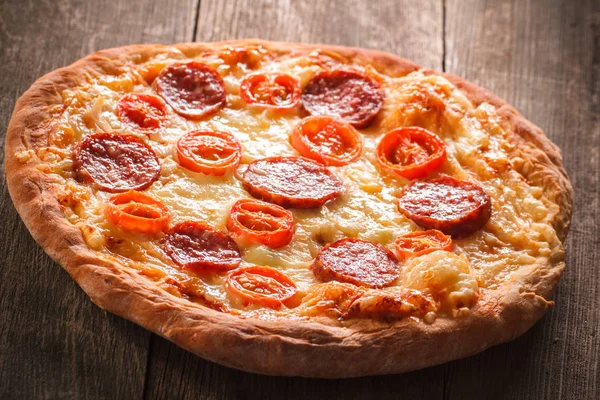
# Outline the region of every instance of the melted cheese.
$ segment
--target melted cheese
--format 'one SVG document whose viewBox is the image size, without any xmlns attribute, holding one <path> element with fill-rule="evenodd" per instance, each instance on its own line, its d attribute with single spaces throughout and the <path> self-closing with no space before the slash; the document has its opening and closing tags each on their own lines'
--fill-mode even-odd
<svg viewBox="0 0 600 400">
<path fill-rule="evenodd" d="M 445 307 L 451 310 L 458 310 L 469 307 L 474 304 L 478 296 L 478 283 L 471 271 L 470 263 L 465 255 L 458 255 L 444 251 L 438 251 L 408 260 L 401 275 L 401 284 L 406 287 L 426 292 L 430 292 L 442 302 Z"/>
<path fill-rule="evenodd" d="M 397 211 L 395 198 L 408 181 L 379 171 L 375 159 L 375 147 L 382 135 L 395 127 L 415 125 L 424 127 L 438 134 L 447 146 L 448 160 L 439 173 L 479 181 L 492 198 L 493 212 L 490 220 L 483 229 L 467 238 L 454 241 L 454 253 L 436 252 L 407 262 L 396 285 L 384 290 L 392 293 L 400 286 L 424 291 L 433 290 L 444 293 L 444 302 L 452 308 L 470 307 L 476 299 L 479 286 L 492 287 L 518 268 L 550 255 L 549 243 L 557 239 L 555 233 L 547 223 L 548 210 L 539 188 L 531 187 L 511 168 L 507 155 L 507 145 L 494 108 L 486 104 L 475 108 L 464 95 L 443 77 L 416 72 L 401 78 L 384 77 L 369 68 L 365 71 L 380 81 L 386 92 L 386 100 L 378 120 L 368 129 L 362 130 L 364 141 L 363 157 L 351 165 L 331 168 L 344 182 L 343 196 L 318 209 L 294 210 L 295 234 L 291 244 L 276 250 L 261 245 L 242 248 L 244 264 L 266 265 L 282 270 L 305 292 L 319 283 L 308 268 L 323 244 L 347 237 L 356 237 L 381 244 L 392 249 L 395 237 L 416 230 L 417 226 Z M 216 114 L 199 121 L 191 121 L 171 112 L 166 128 L 148 136 L 129 132 L 116 117 L 116 105 L 122 94 L 151 92 L 151 87 L 140 77 L 155 76 L 160 69 L 171 62 L 180 61 L 183 56 L 174 59 L 163 57 L 124 70 L 121 75 L 101 78 L 62 93 L 66 111 L 56 122 L 56 131 L 48 148 L 40 149 L 37 154 L 45 163 L 46 172 L 56 174 L 61 186 L 59 197 L 68 219 L 80 228 L 89 246 L 115 258 L 155 280 L 172 293 L 177 293 L 175 282 L 186 286 L 188 293 L 208 301 L 217 300 L 236 308 L 225 292 L 222 277 L 201 278 L 188 271 L 180 271 L 160 248 L 158 241 L 121 232 L 104 219 L 103 207 L 110 195 L 79 184 L 72 178 L 71 147 L 86 135 L 99 131 L 114 131 L 135 135 L 152 146 L 161 160 L 161 178 L 146 191 L 161 201 L 172 211 L 173 223 L 189 220 L 206 222 L 217 229 L 224 230 L 229 208 L 237 199 L 250 197 L 235 177 L 213 177 L 191 172 L 178 165 L 173 145 L 181 135 L 192 130 L 221 130 L 233 133 L 243 145 L 243 164 L 268 156 L 298 155 L 288 142 L 289 130 L 302 119 L 298 112 L 276 113 L 247 107 L 238 96 L 240 79 L 250 72 L 245 66 L 233 67 L 214 57 L 204 61 L 215 67 L 224 78 L 228 94 L 228 105 Z M 286 58 L 267 63 L 263 70 L 284 72 L 298 78 L 303 85 L 322 67 L 306 58 Z"/>
</svg>

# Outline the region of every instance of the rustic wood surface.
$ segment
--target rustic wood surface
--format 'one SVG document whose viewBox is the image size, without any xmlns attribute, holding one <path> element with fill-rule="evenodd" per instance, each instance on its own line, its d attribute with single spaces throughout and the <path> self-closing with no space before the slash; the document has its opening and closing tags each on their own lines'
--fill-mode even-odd
<svg viewBox="0 0 600 400">
<path fill-rule="evenodd" d="M 233 370 L 203 360 L 125 320 L 99 310 L 59 266 L 49 259 L 32 239 L 12 206 L 4 179 L 0 180 L 0 313 L 0 399 L 131 399 L 319 398 L 494 399 L 600 399 L 600 343 L 597 332 L 600 326 L 600 182 L 600 5 L 599 1 L 519 0 L 345 0 L 327 1 L 259 0 L 139 0 L 99 1 L 69 0 L 0 0 L 0 135 L 4 135 L 15 101 L 38 76 L 102 48 L 135 43 L 224 40 L 247 37 L 368 47 L 396 53 L 431 68 L 454 73 L 490 89 L 511 102 L 560 146 L 575 190 L 575 211 L 567 246 L 567 268 L 556 295 L 557 305 L 544 319 L 519 339 L 470 358 L 408 374 L 344 380 L 324 380 L 266 377 Z M 3 144 L 0 140 L 0 163 L 3 169 Z"/>
</svg>

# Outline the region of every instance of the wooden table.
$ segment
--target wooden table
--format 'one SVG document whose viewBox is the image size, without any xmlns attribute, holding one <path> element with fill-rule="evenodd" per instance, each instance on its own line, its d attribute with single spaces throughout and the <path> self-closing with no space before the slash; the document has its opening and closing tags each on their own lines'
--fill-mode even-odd
<svg viewBox="0 0 600 400">
<path fill-rule="evenodd" d="M 367 0 L 306 1 L 128 0 L 0 0 L 0 132 L 5 132 L 16 99 L 42 74 L 68 64 L 98 49 L 134 43 L 167 43 L 256 37 L 275 40 L 328 43 L 373 48 L 399 54 L 424 66 L 457 74 L 488 88 L 508 100 L 545 131 L 563 151 L 566 166 L 575 188 L 575 211 L 567 248 L 567 267 L 556 296 L 557 306 L 539 323 L 519 339 L 470 358 L 403 375 L 343 380 L 322 380 L 268 377 L 245 373 L 207 362 L 123 319 L 107 313 L 92 304 L 79 286 L 35 244 L 12 206 L 3 178 L 0 186 L 0 399 L 70 398 L 79 399 L 179 398 L 184 399 L 264 398 L 288 399 L 313 398 L 494 399 L 600 399 L 599 339 L 600 315 L 600 192 L 600 2 L 589 1 Z"/>
</svg>

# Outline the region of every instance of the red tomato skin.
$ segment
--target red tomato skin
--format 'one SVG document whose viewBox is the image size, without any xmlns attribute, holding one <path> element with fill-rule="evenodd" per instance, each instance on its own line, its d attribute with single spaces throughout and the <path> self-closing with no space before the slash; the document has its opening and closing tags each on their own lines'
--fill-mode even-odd
<svg viewBox="0 0 600 400">
<path fill-rule="evenodd" d="M 291 145 L 303 156 L 314 160 L 327 166 L 342 166 L 347 165 L 358 160 L 363 151 L 362 139 L 359 132 L 351 125 L 345 122 L 326 116 L 311 116 L 303 119 L 292 131 L 290 138 Z M 332 150 L 329 154 L 321 150 L 318 145 L 313 142 L 309 136 L 312 132 L 314 137 L 325 131 L 328 136 L 320 139 L 328 140 L 335 140 L 347 149 L 343 155 L 334 154 Z"/>
<path fill-rule="evenodd" d="M 226 287 L 229 293 L 243 300 L 245 305 L 254 304 L 260 304 L 271 308 L 278 309 L 285 305 L 291 305 L 292 300 L 298 292 L 294 283 L 288 276 L 270 267 L 258 266 L 252 266 L 239 268 L 231 272 L 228 277 L 226 283 Z M 278 282 L 285 291 L 279 297 L 274 297 L 252 291 L 243 287 L 242 283 L 239 282 L 244 275 L 257 275 L 273 279 Z"/>
<path fill-rule="evenodd" d="M 255 243 L 259 243 L 275 249 L 282 247 L 290 243 L 293 237 L 294 231 L 293 214 L 282 207 L 262 201 L 251 199 L 243 199 L 237 201 L 231 208 L 229 217 L 227 223 L 227 227 L 231 236 L 239 242 L 250 244 Z M 257 213 L 270 215 L 277 226 L 275 230 L 254 230 L 244 225 L 240 219 L 245 216 L 250 218 L 253 213 Z"/>
<path fill-rule="evenodd" d="M 240 164 L 242 153 L 242 146 L 238 139 L 229 133 L 220 131 L 193 131 L 187 133 L 177 141 L 176 148 L 179 164 L 186 169 L 208 175 L 222 176 L 234 170 Z M 201 163 L 193 150 L 193 140 L 201 137 L 208 138 L 219 141 L 225 144 L 231 152 L 224 160 L 214 161 L 207 160 Z"/>
<path fill-rule="evenodd" d="M 380 141 L 376 150 L 378 163 L 383 169 L 396 174 L 406 179 L 412 180 L 424 177 L 438 170 L 443 164 L 446 159 L 446 146 L 436 135 L 422 128 L 416 127 L 404 127 L 395 129 L 387 133 Z M 390 160 L 390 158 L 397 157 L 398 154 L 405 155 L 403 145 L 407 148 L 407 143 L 411 143 L 414 149 L 414 145 L 421 152 L 417 155 L 426 159 L 406 165 L 401 165 L 395 160 Z M 421 145 L 429 147 L 426 151 Z"/>
</svg>

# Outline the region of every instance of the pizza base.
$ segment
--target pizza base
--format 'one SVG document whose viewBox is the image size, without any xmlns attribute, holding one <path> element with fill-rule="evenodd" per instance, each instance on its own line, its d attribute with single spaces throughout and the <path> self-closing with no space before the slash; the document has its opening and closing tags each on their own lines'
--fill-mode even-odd
<svg viewBox="0 0 600 400">
<path fill-rule="evenodd" d="M 142 62 L 159 53 L 167 53 L 174 47 L 191 57 L 206 50 L 219 48 L 224 45 L 242 46 L 259 44 L 270 50 L 307 54 L 317 49 L 334 52 L 350 60 L 362 60 L 381 72 L 393 76 L 402 76 L 421 68 L 411 62 L 389 54 L 371 50 L 323 45 L 312 45 L 254 40 L 241 40 L 228 42 L 179 44 L 171 47 L 159 45 L 137 45 L 100 51 L 42 77 L 18 100 L 6 136 L 6 172 L 9 190 L 16 208 L 34 238 L 54 260 L 62 266 L 99 307 L 128 319 L 202 357 L 227 366 L 262 374 L 331 378 L 398 373 L 419 369 L 475 354 L 489 347 L 516 338 L 533 325 L 554 304 L 550 300 L 564 267 L 562 246 L 570 221 L 572 188 L 562 164 L 561 152 L 540 130 L 504 101 L 488 91 L 455 76 L 440 73 L 464 93 L 476 107 L 483 102 L 493 104 L 502 118 L 510 142 L 515 145 L 508 157 L 523 159 L 522 175 L 532 184 L 543 188 L 544 195 L 557 205 L 553 211 L 552 224 L 561 240 L 553 244 L 549 263 L 539 263 L 522 267 L 496 289 L 481 291 L 480 299 L 467 315 L 459 318 L 438 318 L 433 325 L 408 318 L 392 323 L 363 319 L 346 321 L 344 327 L 330 326 L 313 321 L 293 320 L 266 320 L 246 318 L 219 312 L 168 294 L 148 279 L 103 257 L 89 249 L 79 230 L 67 221 L 60 208 L 49 177 L 36 168 L 41 162 L 35 155 L 25 162 L 16 156 L 47 135 L 42 122 L 49 117 L 48 106 L 62 104 L 61 91 L 79 84 L 78 79 L 86 74 L 110 74 L 129 61 Z"/>
</svg>

